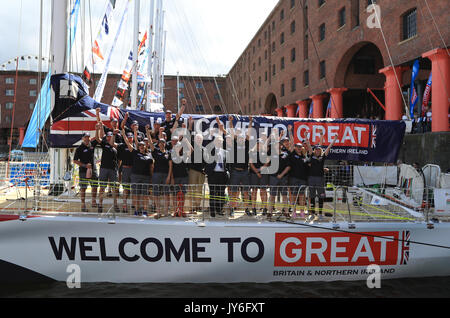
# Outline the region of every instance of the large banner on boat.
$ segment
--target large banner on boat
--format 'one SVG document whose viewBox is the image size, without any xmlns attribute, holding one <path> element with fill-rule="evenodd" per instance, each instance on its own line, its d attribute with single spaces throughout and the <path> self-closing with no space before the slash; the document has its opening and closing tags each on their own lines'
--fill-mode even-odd
<svg viewBox="0 0 450 318">
<path fill-rule="evenodd" d="M 337 136 L 337 140 L 329 153 L 328 160 L 340 160 L 393 163 L 397 160 L 398 154 L 403 141 L 406 125 L 400 121 L 382 121 L 359 119 L 319 119 L 253 116 L 253 127 L 258 134 L 265 133 L 269 136 L 274 128 L 281 132 L 285 131 L 287 136 L 288 127 L 291 126 L 295 143 L 302 142 L 308 139 L 311 145 L 318 145 L 322 139 L 322 146 L 327 147 Z M 61 74 L 53 76 L 51 82 L 55 103 L 52 114 L 53 122 L 50 135 L 50 146 L 54 148 L 73 148 L 80 144 L 83 133 L 88 132 L 94 137 L 96 121 L 96 108 L 101 108 L 101 118 L 104 124 L 109 126 L 112 119 L 116 118 L 121 122 L 128 111 L 129 117 L 126 125 L 129 127 L 133 121 L 138 121 L 141 131 L 145 132 L 145 125 L 153 126 L 159 120 L 164 121 L 164 113 L 150 113 L 142 111 L 126 110 L 97 102 L 87 95 L 87 91 L 81 79 L 75 75 Z M 213 134 L 207 133 L 219 127 L 216 118 L 227 128 L 230 127 L 229 115 L 194 115 L 184 114 L 182 117 L 186 124 L 190 116 L 194 121 L 194 130 L 204 132 L 206 142 L 213 139 Z M 231 115 L 234 127 L 244 132 L 249 128 L 249 116 Z"/>
</svg>

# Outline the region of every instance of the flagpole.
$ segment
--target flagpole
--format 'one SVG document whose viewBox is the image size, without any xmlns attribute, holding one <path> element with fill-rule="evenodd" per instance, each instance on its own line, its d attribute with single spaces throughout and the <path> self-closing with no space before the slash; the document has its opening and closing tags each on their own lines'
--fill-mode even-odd
<svg viewBox="0 0 450 318">
<path fill-rule="evenodd" d="M 146 109 L 148 111 L 150 111 L 151 107 L 150 93 L 152 89 L 153 78 L 152 71 L 153 61 L 154 29 L 155 0 L 151 0 L 150 11 L 149 32 L 149 46 L 148 48 L 149 52 L 148 61 L 148 65 L 147 74 L 151 81 L 150 83 L 147 83 L 147 97 L 146 104 L 147 102 Z"/>
<path fill-rule="evenodd" d="M 177 72 L 177 109 L 179 113 L 180 110 L 180 85 L 179 76 L 179 72 Z"/>
<path fill-rule="evenodd" d="M 165 87 L 164 82 L 165 74 L 164 76 L 165 66 L 165 55 L 166 45 L 167 31 L 164 31 L 163 47 L 162 52 L 163 52 L 162 59 L 161 78 L 161 104 L 164 104 L 164 89 Z"/>
<path fill-rule="evenodd" d="M 69 11 L 69 5 L 67 0 L 52 0 L 52 12 L 51 51 L 51 70 L 52 74 L 59 74 L 67 72 L 67 68 L 68 64 L 66 63 L 68 30 L 67 29 Z M 49 148 L 50 162 L 50 188 L 49 195 L 60 195 L 64 190 L 62 179 L 65 169 L 65 165 L 67 161 L 67 150 L 63 149 Z M 51 102 L 52 108 L 55 103 L 55 98 L 54 94 L 51 94 Z"/>
<path fill-rule="evenodd" d="M 133 67 L 132 79 L 131 102 L 131 109 L 135 110 L 137 107 L 137 68 L 138 58 L 139 36 L 139 18 L 140 0 L 135 0 L 134 15 L 134 21 L 133 44 Z"/>
<path fill-rule="evenodd" d="M 156 7 L 156 13 L 155 30 L 154 28 L 155 36 L 154 47 L 153 56 L 154 60 L 153 63 L 152 84 L 151 82 L 152 90 L 156 92 L 157 92 L 158 80 L 158 69 L 159 49 L 159 45 L 160 37 L 159 28 L 161 17 L 161 0 L 157 0 Z"/>
<path fill-rule="evenodd" d="M 159 101 L 161 104 L 163 99 L 162 88 L 162 72 L 163 52 L 164 34 L 163 30 L 165 15 L 165 11 L 162 10 L 163 7 L 161 6 L 162 13 L 161 18 L 160 31 L 159 29 L 160 35 L 159 49 L 158 70 L 158 92 L 160 95 Z M 162 0 L 161 0 L 161 4 L 162 2 Z"/>
</svg>

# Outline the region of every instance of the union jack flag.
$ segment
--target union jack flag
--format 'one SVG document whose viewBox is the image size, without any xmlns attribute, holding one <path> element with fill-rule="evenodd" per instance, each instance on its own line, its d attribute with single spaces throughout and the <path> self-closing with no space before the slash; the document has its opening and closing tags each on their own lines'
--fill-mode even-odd
<svg viewBox="0 0 450 318">
<path fill-rule="evenodd" d="M 402 239 L 401 243 L 402 245 L 401 256 L 401 260 L 400 265 L 407 265 L 408 261 L 409 261 L 410 247 L 410 231 L 403 231 L 402 234 Z"/>
<path fill-rule="evenodd" d="M 74 146 L 80 145 L 83 133 L 89 133 L 93 137 L 95 136 L 97 120 L 96 111 L 95 109 L 90 109 L 73 116 L 65 118 L 54 123 L 51 127 L 52 144 L 57 144 L 63 140 L 65 145 L 68 143 Z M 111 129 L 111 120 L 116 118 L 119 122 L 124 119 L 119 109 L 113 106 L 101 105 L 100 118 L 104 125 Z"/>
</svg>

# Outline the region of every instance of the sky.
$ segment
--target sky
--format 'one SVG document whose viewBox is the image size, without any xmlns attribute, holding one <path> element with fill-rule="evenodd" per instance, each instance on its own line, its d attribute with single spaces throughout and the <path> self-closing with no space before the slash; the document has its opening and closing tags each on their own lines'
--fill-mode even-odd
<svg viewBox="0 0 450 318">
<path fill-rule="evenodd" d="M 227 74 L 268 16 L 279 0 L 163 0 L 166 13 L 165 20 L 165 31 L 167 31 L 167 40 L 165 70 L 165 75 L 192 75 L 215 76 L 223 74 Z M 1 7 L 0 16 L 0 42 L 2 46 L 0 53 L 0 65 L 5 64 L 8 69 L 15 69 L 15 63 L 6 63 L 15 57 L 25 55 L 38 56 L 39 50 L 39 9 L 40 0 L 0 0 Z M 120 37 L 112 59 L 111 72 L 122 73 L 128 54 L 131 49 L 131 39 L 133 34 L 134 6 L 133 0 L 129 9 L 129 14 Z M 86 51 L 91 38 L 91 31 L 95 39 L 105 8 L 106 0 L 86 0 Z M 44 5 L 43 12 L 43 56 L 49 57 L 51 0 L 43 0 Z M 140 31 L 148 27 L 150 13 L 150 0 L 141 0 Z M 78 30 L 75 45 L 78 49 L 73 59 L 73 69 L 80 71 L 81 67 L 81 34 Z M 20 68 L 24 69 L 28 68 L 37 69 L 36 63 L 27 64 L 21 61 Z M 119 6 L 123 0 L 117 0 Z"/>
</svg>

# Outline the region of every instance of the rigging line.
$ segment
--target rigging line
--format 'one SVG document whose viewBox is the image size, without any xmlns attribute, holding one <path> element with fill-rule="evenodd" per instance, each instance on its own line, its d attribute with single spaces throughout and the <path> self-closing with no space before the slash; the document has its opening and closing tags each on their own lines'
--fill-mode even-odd
<svg viewBox="0 0 450 318">
<path fill-rule="evenodd" d="M 194 113 L 195 109 L 193 105 L 196 103 L 194 103 L 188 88 L 187 85 L 188 85 L 185 81 L 184 83 L 185 87 L 186 95 L 187 98 L 186 98 L 190 104 L 192 108 L 192 113 Z M 203 111 L 204 113 L 204 110 Z"/>
<path fill-rule="evenodd" d="M 424 242 L 419 242 L 410 240 L 406 240 L 392 237 L 387 237 L 371 234 L 359 232 L 354 232 L 345 230 L 330 228 L 323 226 L 314 225 L 303 223 L 298 223 L 290 221 L 279 220 L 275 220 L 275 222 L 283 223 L 293 225 L 301 226 L 305 227 L 318 229 L 331 231 L 341 233 L 351 234 L 356 235 L 368 237 L 377 238 L 405 243 L 407 243 L 426 246 L 446 249 L 450 249 L 450 246 L 441 245 L 428 243 Z"/>
<path fill-rule="evenodd" d="M 7 174 L 6 176 L 8 179 L 9 165 L 11 157 L 12 142 L 14 122 L 15 116 L 15 111 L 17 92 L 18 72 L 19 57 L 17 57 L 16 64 L 16 73 L 14 87 L 15 85 L 14 91 L 14 95 L 13 104 L 14 104 L 12 112 L 12 121 L 10 134 L 9 147 L 9 151 L 7 168 L 6 172 Z M 19 28 L 20 30 L 20 25 Z"/>
<path fill-rule="evenodd" d="M 200 93 L 195 85 L 195 80 L 194 76 L 190 75 L 186 75 L 187 80 L 187 84 L 191 86 L 192 92 L 194 97 L 196 96 L 195 92 L 194 94 L 194 88 L 193 90 L 192 86 L 195 86 L 195 89 L 198 95 Z M 200 110 L 202 113 L 206 115 L 206 111 L 204 109 L 203 105 L 201 105 L 202 107 Z M 177 60 L 175 59 L 174 58 L 170 51 L 169 56 L 175 61 Z M 185 82 L 185 87 L 187 92 L 189 92 L 189 90 L 187 87 L 186 83 Z M 194 98 L 195 101 L 196 106 L 197 105 L 196 101 L 197 99 L 198 98 Z M 176 65 L 177 67 L 178 69 L 178 65 Z M 188 79 L 191 78 L 191 80 Z M 192 100 L 191 101 L 192 103 Z"/>
<path fill-rule="evenodd" d="M 95 93 L 96 87 L 96 86 L 94 78 L 93 78 L 95 73 L 94 54 L 92 47 L 93 49 L 94 40 L 93 42 L 92 25 L 91 4 L 91 0 L 89 0 L 89 6 L 88 4 L 89 14 L 89 21 L 90 35 L 89 50 L 91 59 L 92 67 L 91 81 L 93 82 L 93 87 Z"/>
<path fill-rule="evenodd" d="M 312 34 L 311 29 L 309 26 L 309 19 L 306 20 L 306 25 L 307 31 L 312 42 L 316 56 L 318 60 L 319 65 L 321 60 L 320 58 L 316 44 L 314 38 Z M 326 90 L 332 88 L 329 84 L 328 79 L 327 81 L 327 77 L 325 74 L 324 80 L 325 78 Z M 332 94 L 330 94 L 330 98 L 332 102 L 332 107 L 336 105 Z M 302 7 L 302 10 L 304 13 L 305 9 L 304 4 L 301 0 L 300 3 Z M 306 2 L 306 0 L 303 1 Z"/>
<path fill-rule="evenodd" d="M 201 83 L 206 97 L 207 98 L 207 102 L 212 114 L 214 113 L 207 93 L 203 82 L 200 76 L 197 76 Z M 195 48 L 195 44 L 194 40 L 187 35 L 189 34 L 184 34 L 187 36 L 185 38 L 190 40 L 194 46 Z M 180 13 L 179 15 L 178 10 L 175 6 L 176 13 L 180 18 Z M 185 28 L 182 27 L 183 32 L 186 33 L 186 32 Z M 197 93 L 199 93 L 198 90 L 197 86 L 195 86 L 196 88 Z M 176 19 L 176 21 L 181 21 L 181 19 Z M 195 82 L 195 77 L 193 76 L 191 76 L 194 80 Z M 195 52 L 193 49 L 192 52 Z M 184 16 L 186 17 L 185 14 Z M 198 48 L 198 45 L 197 46 Z"/>
<path fill-rule="evenodd" d="M 216 90 L 217 90 L 219 96 L 219 100 L 222 107 L 222 111 L 226 109 L 225 102 L 223 98 L 221 93 L 220 88 L 217 82 L 216 77 L 213 77 L 214 82 Z"/>
<path fill-rule="evenodd" d="M 190 77 L 192 78 L 192 81 L 188 81 L 189 85 L 190 86 L 192 91 L 194 101 L 197 106 L 197 96 L 201 96 L 197 94 L 199 94 L 199 92 L 195 84 L 195 79 L 194 77 Z M 203 106 L 204 105 L 198 105 L 203 107 L 199 109 L 202 113 L 206 115 L 206 112 Z M 194 89 L 195 87 L 195 91 Z"/>
<path fill-rule="evenodd" d="M 242 115 L 244 115 L 244 113 L 241 105 L 240 100 L 237 93 L 235 88 L 233 79 L 231 73 L 231 71 L 228 75 L 229 78 L 231 82 L 232 86 L 233 94 L 232 92 L 232 97 L 234 97 L 235 98 L 240 109 Z"/>
<path fill-rule="evenodd" d="M 189 88 L 186 86 L 191 85 L 191 81 L 195 83 L 195 79 L 193 75 L 185 75 L 187 79 L 187 83 L 185 83 L 185 87 L 187 92 L 189 92 Z M 173 57 L 173 56 L 169 50 L 169 53 L 170 57 L 173 61 L 177 61 L 177 59 Z M 199 94 L 197 87 L 195 87 L 195 91 Z M 194 89 L 191 88 L 194 96 L 195 96 Z M 184 35 L 187 35 L 185 36 L 186 40 L 188 38 L 187 34 Z M 181 20 L 180 18 L 178 19 L 174 19 L 177 21 Z M 185 30 L 186 29 L 182 28 L 183 32 L 185 32 Z M 188 49 L 192 51 L 194 51 L 189 47 Z M 203 111 L 206 115 L 206 113 L 203 108 L 202 112 Z M 212 112 L 212 110 L 211 105 L 209 105 L 211 109 Z M 178 65 L 176 65 L 177 67 L 178 69 Z M 191 78 L 191 80 L 188 79 Z M 196 97 L 195 100 L 197 99 Z M 177 64 L 176 62 L 175 64 Z M 176 11 L 176 8 L 175 9 Z M 192 103 L 192 100 L 191 101 Z"/>
<path fill-rule="evenodd" d="M 206 60 L 202 54 L 199 46 L 195 40 L 195 39 L 192 38 L 188 36 L 186 38 L 190 39 L 194 45 L 197 49 L 198 50 L 200 59 L 204 60 L 203 61 L 204 67 L 205 65 L 207 69 L 207 73 L 212 74 L 210 71 L 210 69 Z M 183 10 L 181 11 L 184 17 L 184 21 L 189 21 L 184 11 Z M 225 104 L 225 102 L 222 106 L 224 107 L 226 112 L 228 113 L 228 110 Z M 175 7 L 176 12 L 178 16 L 180 16 L 178 13 L 178 9 Z M 187 23 L 186 23 L 189 29 L 190 29 L 190 25 Z M 211 105 L 209 105 L 211 109 L 211 112 L 214 113 L 211 107 Z M 186 32 L 185 28 L 182 28 L 184 32 Z M 190 34 L 195 34 L 192 32 L 190 32 Z M 201 17 L 200 20 L 201 21 L 202 21 Z"/>
<path fill-rule="evenodd" d="M 39 36 L 39 45 L 38 43 L 39 48 L 38 59 L 39 59 L 38 64 L 38 71 L 37 88 L 37 92 L 40 92 L 38 96 L 38 100 L 37 104 L 38 110 L 37 109 L 38 119 L 37 128 L 40 129 L 40 121 L 42 102 L 42 88 L 41 90 L 42 82 L 42 44 L 43 22 L 43 0 L 40 0 L 40 10 L 39 17 L 40 15 Z M 36 147 L 35 151 L 38 152 L 39 146 L 39 137 L 40 133 L 38 132 L 36 135 Z M 37 174 L 37 170 L 36 168 L 36 172 Z"/>
<path fill-rule="evenodd" d="M 442 70 L 439 63 L 437 63 L 437 66 L 442 82 L 446 83 L 443 75 Z M 425 24 L 425 18 L 421 8 L 420 7 L 419 2 L 421 1 L 417 0 L 417 5 L 418 3 L 419 10 L 422 16 L 423 21 Z M 433 50 L 434 47 L 431 41 L 431 37 L 427 36 L 428 40 L 429 41 L 431 50 Z M 449 93 L 447 89 L 447 85 L 444 85 L 446 94 L 448 99 L 450 99 Z M 448 55 L 450 55 L 448 50 L 446 46 L 445 48 L 446 50 Z M 444 44 L 445 46 L 445 41 Z"/>
<path fill-rule="evenodd" d="M 428 4 L 427 0 L 424 0 L 425 3 L 427 7 L 431 17 L 432 17 L 433 23 L 443 43 L 448 55 L 450 55 L 449 51 L 440 31 L 432 13 Z"/>
<path fill-rule="evenodd" d="M 250 67 L 250 65 L 248 65 L 249 75 L 249 80 L 252 85 L 253 83 L 253 92 L 256 92 L 256 83 L 253 78 L 251 74 Z M 250 91 L 251 87 L 249 87 L 249 100 L 250 98 Z M 256 96 L 254 96 L 255 100 L 254 101 L 256 104 Z M 255 95 L 257 94 L 255 93 L 254 93 Z"/>
<path fill-rule="evenodd" d="M 411 120 L 409 111 L 405 98 L 403 94 L 401 85 L 398 76 L 396 71 L 395 73 L 395 68 L 391 54 L 385 37 L 380 18 L 378 15 L 377 10 L 374 10 L 377 21 L 379 23 L 380 29 L 385 46 L 391 63 L 391 67 L 393 68 L 396 81 L 400 91 L 405 108 L 405 112 L 407 117 Z M 372 5 L 374 5 L 373 0 L 370 0 Z"/>
</svg>

